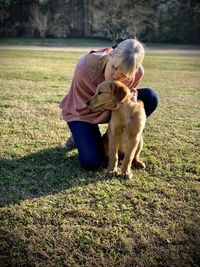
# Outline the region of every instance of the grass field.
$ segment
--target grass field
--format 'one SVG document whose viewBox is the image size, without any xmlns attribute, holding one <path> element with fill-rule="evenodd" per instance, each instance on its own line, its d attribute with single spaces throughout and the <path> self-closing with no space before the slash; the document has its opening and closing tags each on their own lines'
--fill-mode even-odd
<svg viewBox="0 0 200 267">
<path fill-rule="evenodd" d="M 3 45 L 23 45 L 32 46 L 37 45 L 35 46 L 55 47 L 102 47 L 106 47 L 111 45 L 111 41 L 102 39 L 78 39 L 80 38 L 74 39 L 48 39 L 50 38 L 46 39 L 28 38 L 30 39 L 24 38 L 1 38 L 0 40 L 0 44 Z"/>
<path fill-rule="evenodd" d="M 63 146 L 70 132 L 60 117 L 59 103 L 69 88 L 75 64 L 82 53 L 35 51 L 0 51 L 0 91 L 0 134 L 1 138 L 0 153 L 0 266 L 106 266 L 199 266 L 200 258 L 200 147 L 200 52 L 187 51 L 174 53 L 168 51 L 161 53 L 147 53 L 144 63 L 145 75 L 141 85 L 155 88 L 160 95 L 161 103 L 156 112 L 148 119 L 144 134 L 144 148 L 141 156 L 147 166 L 146 170 L 134 171 L 134 179 L 127 183 L 121 178 L 105 179 L 103 170 L 95 171 L 84 171 L 79 166 L 77 151 L 73 151 L 67 159 Z M 104 131 L 105 125 L 100 129 Z"/>
</svg>

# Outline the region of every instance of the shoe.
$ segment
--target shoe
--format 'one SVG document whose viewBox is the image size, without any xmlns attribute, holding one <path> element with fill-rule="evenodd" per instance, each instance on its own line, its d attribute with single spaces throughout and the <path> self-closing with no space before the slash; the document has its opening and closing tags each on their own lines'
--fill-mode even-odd
<svg viewBox="0 0 200 267">
<path fill-rule="evenodd" d="M 70 136 L 67 140 L 65 145 L 66 151 L 67 152 L 68 152 L 76 148 L 76 146 L 74 142 L 73 136 Z"/>
</svg>

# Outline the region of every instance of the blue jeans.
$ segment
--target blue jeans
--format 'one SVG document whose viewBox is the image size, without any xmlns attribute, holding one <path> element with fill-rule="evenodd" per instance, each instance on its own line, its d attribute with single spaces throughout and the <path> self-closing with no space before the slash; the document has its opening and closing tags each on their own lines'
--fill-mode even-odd
<svg viewBox="0 0 200 267">
<path fill-rule="evenodd" d="M 107 162 L 104 153 L 102 140 L 101 135 L 98 124 L 94 124 L 86 122 L 78 121 L 67 122 L 72 134 L 75 143 L 79 153 L 79 159 L 81 167 L 87 170 L 91 170 L 96 169 L 102 167 L 106 167 Z M 138 100 L 143 100 L 145 110 L 147 117 L 151 115 L 157 107 L 159 103 L 159 98 L 157 94 L 154 90 L 147 88 L 138 89 Z"/>
</svg>

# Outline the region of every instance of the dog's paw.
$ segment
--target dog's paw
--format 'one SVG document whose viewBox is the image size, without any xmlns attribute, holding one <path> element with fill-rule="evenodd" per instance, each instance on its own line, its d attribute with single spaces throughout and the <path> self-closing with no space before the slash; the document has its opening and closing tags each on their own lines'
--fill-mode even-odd
<svg viewBox="0 0 200 267">
<path fill-rule="evenodd" d="M 146 167 L 145 163 L 141 161 L 137 161 L 135 159 L 133 163 L 135 168 L 140 169 L 145 169 Z"/>
<path fill-rule="evenodd" d="M 125 175 L 125 180 L 131 180 L 133 178 L 133 174 L 131 173 Z"/>
<path fill-rule="evenodd" d="M 113 177 L 117 177 L 118 175 L 116 170 L 108 170 L 107 173 L 107 177 L 112 178 Z"/>
<path fill-rule="evenodd" d="M 123 178 L 127 181 L 132 179 L 133 177 L 133 173 L 131 172 L 129 173 L 122 174 Z"/>
</svg>

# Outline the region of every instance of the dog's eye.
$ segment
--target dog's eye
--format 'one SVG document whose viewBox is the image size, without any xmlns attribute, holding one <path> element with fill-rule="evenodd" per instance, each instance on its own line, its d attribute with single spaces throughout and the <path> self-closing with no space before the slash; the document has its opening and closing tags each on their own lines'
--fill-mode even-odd
<svg viewBox="0 0 200 267">
<path fill-rule="evenodd" d="M 99 95 L 100 95 L 104 92 L 99 91 L 98 94 Z"/>
</svg>

